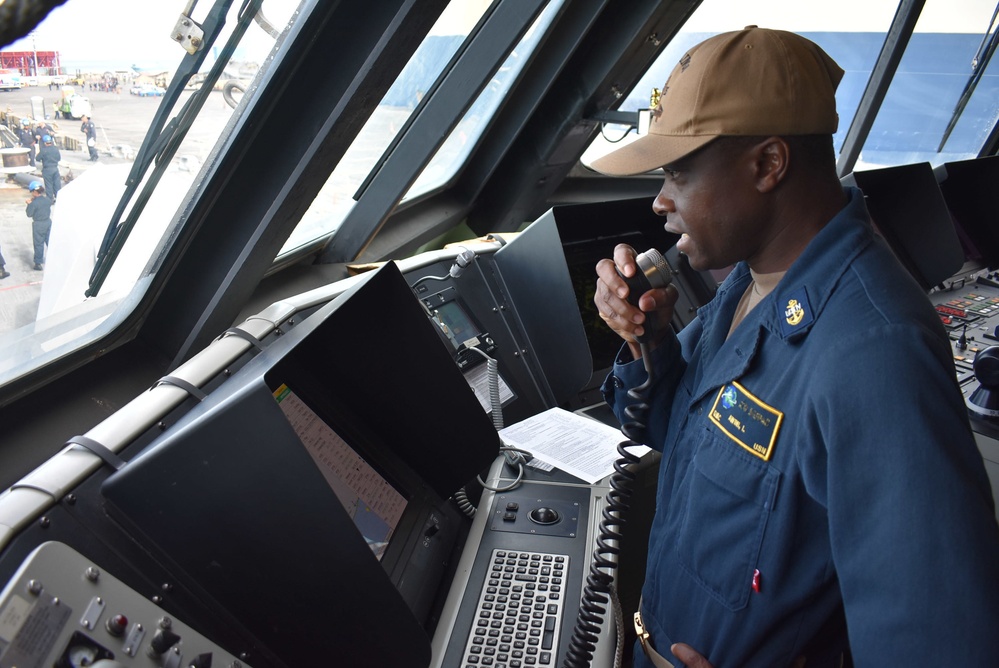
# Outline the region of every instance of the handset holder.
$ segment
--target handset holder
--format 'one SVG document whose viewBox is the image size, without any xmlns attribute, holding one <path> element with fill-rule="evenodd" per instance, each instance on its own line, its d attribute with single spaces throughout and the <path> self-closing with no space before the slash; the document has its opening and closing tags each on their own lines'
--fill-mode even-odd
<svg viewBox="0 0 999 668">
<path fill-rule="evenodd" d="M 628 301 L 637 308 L 640 297 L 649 290 L 667 287 L 672 281 L 674 272 L 662 254 L 653 247 L 637 255 L 635 260 L 639 270 L 631 277 L 625 277 L 619 270 L 618 273 L 627 284 L 629 288 Z M 636 337 L 639 343 L 646 342 L 651 336 L 654 330 L 662 325 L 654 314 L 648 314 L 644 334 L 640 337 Z"/>
</svg>

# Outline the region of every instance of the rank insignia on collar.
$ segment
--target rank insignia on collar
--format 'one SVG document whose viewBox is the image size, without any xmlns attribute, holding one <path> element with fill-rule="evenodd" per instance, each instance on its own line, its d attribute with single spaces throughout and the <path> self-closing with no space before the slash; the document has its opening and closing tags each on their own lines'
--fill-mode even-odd
<svg viewBox="0 0 999 668">
<path fill-rule="evenodd" d="M 785 336 L 789 336 L 801 330 L 813 321 L 813 313 L 803 286 L 788 294 L 787 301 L 777 308 L 782 308 L 780 323 L 781 330 Z"/>
<path fill-rule="evenodd" d="M 795 326 L 801 323 L 805 315 L 804 307 L 795 299 L 790 299 L 785 310 L 785 315 L 787 323 L 792 326 Z"/>
</svg>

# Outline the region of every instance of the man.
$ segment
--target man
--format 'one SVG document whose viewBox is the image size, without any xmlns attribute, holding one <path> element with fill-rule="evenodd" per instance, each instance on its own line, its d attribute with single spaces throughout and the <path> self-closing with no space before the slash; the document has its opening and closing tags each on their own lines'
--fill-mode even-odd
<svg viewBox="0 0 999 668">
<path fill-rule="evenodd" d="M 45 187 L 53 203 L 56 201 L 59 190 L 61 186 L 61 177 L 58 166 L 61 159 L 61 154 L 55 145 L 51 135 L 46 134 L 42 138 L 43 144 L 39 151 L 37 159 L 42 165 L 42 175 Z"/>
<path fill-rule="evenodd" d="M 89 161 L 97 161 L 99 157 L 96 147 L 96 134 L 95 125 L 90 117 L 84 114 L 81 118 L 81 131 L 86 135 L 86 142 L 89 152 Z"/>
<path fill-rule="evenodd" d="M 45 189 L 42 184 L 37 181 L 32 181 L 29 185 L 30 198 L 26 200 L 26 215 L 32 219 L 32 233 L 34 253 L 33 258 L 34 262 L 33 269 L 40 272 L 43 268 L 45 248 L 48 244 L 52 221 L 51 214 L 52 200 L 45 196 Z"/>
<path fill-rule="evenodd" d="M 837 124 L 834 93 L 843 71 L 818 46 L 792 33 L 751 28 L 710 38 L 689 50 L 670 75 L 647 135 L 595 162 L 596 170 L 624 176 L 663 167 L 666 179 L 653 205 L 669 232 L 682 234 L 677 246 L 696 270 L 733 268 L 713 299 L 679 335 L 647 327 L 652 312 L 668 323 L 677 297 L 675 288 L 650 290 L 632 307 L 623 276 L 635 275 L 635 250 L 623 245 L 599 265 L 595 303 L 606 323 L 627 341 L 603 390 L 619 417 L 633 400 L 626 393 L 647 379 L 636 336 L 646 337 L 654 383 L 648 394 L 647 444 L 663 452 L 640 616 L 645 633 L 635 648 L 635 666 L 667 666 L 678 659 L 689 667 L 840 666 L 849 655 L 857 666 L 999 666 L 999 535 L 990 488 L 955 377 L 950 342 L 927 297 L 872 230 L 860 191 L 839 186 L 832 140 Z"/>
<path fill-rule="evenodd" d="M 25 148 L 29 149 L 28 153 L 29 163 L 31 167 L 35 167 L 35 153 L 36 139 L 28 118 L 21 119 L 21 128 L 19 134 L 20 145 Z"/>
<path fill-rule="evenodd" d="M 47 123 L 44 119 L 42 119 L 37 121 L 34 131 L 36 143 L 40 148 L 43 143 L 43 136 L 48 135 L 51 137 L 55 137 L 55 132 Z"/>
</svg>

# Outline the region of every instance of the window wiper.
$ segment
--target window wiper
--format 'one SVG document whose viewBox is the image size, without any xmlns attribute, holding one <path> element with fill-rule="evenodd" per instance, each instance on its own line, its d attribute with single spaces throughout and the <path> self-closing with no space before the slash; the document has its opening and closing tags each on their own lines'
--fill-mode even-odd
<svg viewBox="0 0 999 668">
<path fill-rule="evenodd" d="M 946 129 L 938 146 L 937 153 L 941 152 L 975 90 L 999 44 L 999 31 L 996 27 L 996 19 L 999 14 L 999 5 L 997 5 L 975 57 L 971 63 L 972 74 L 967 81 Z"/>
<path fill-rule="evenodd" d="M 172 112 L 188 82 L 199 70 L 212 46 L 221 32 L 233 0 L 217 0 L 200 26 L 189 18 L 196 0 L 191 0 L 178 22 L 173 37 L 188 51 L 172 79 L 134 161 L 126 181 L 126 187 L 111 219 L 100 246 L 85 297 L 96 296 L 142 211 L 162 176 L 215 85 L 249 25 L 259 11 L 263 0 L 243 0 L 234 30 L 198 89 L 190 96 L 179 113 L 167 122 L 167 118 Z M 155 160 L 155 166 L 140 193 L 135 195 L 143 178 Z M 122 220 L 125 209 L 135 200 L 126 218 Z"/>
</svg>

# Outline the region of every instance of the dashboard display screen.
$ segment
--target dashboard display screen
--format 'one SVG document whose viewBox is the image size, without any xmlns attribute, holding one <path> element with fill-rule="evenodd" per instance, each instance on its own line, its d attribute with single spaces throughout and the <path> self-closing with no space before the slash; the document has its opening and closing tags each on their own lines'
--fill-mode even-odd
<svg viewBox="0 0 999 668">
<path fill-rule="evenodd" d="M 286 385 L 282 384 L 273 394 L 292 427 L 375 555 L 380 561 L 407 505 L 407 499 L 400 493 Z"/>
<path fill-rule="evenodd" d="M 447 329 L 446 334 L 452 345 L 457 349 L 466 341 L 481 334 L 462 308 L 454 300 L 440 305 L 436 309 L 439 320 Z"/>
</svg>

